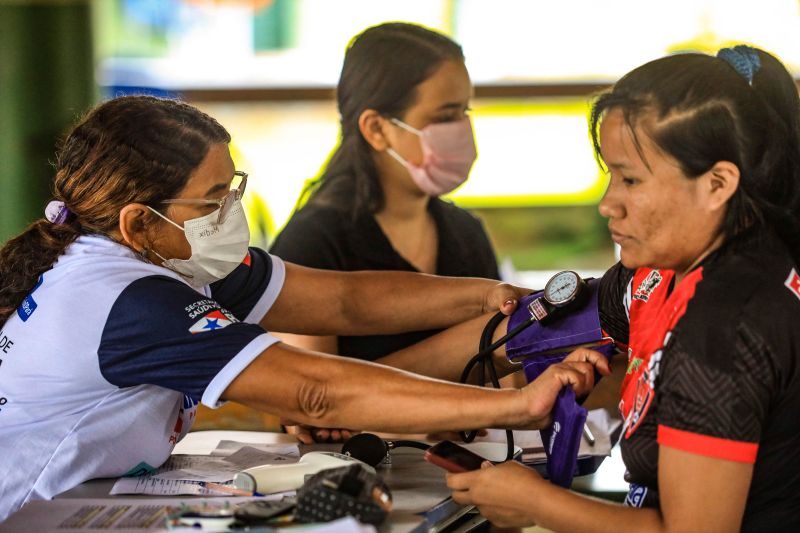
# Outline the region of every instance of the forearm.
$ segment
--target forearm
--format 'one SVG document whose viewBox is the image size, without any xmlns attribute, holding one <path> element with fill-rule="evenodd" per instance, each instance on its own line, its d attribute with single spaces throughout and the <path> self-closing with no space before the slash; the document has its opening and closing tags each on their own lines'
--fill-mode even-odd
<svg viewBox="0 0 800 533">
<path fill-rule="evenodd" d="M 527 509 L 532 522 L 546 529 L 556 531 L 567 531 L 575 533 L 605 531 L 626 532 L 656 532 L 665 531 L 661 513 L 654 509 L 638 509 L 588 497 L 556 486 L 540 478 L 536 481 L 541 485 L 534 491 L 513 494 L 514 504 L 521 509 Z M 535 498 L 530 497 L 535 494 Z"/>
<path fill-rule="evenodd" d="M 519 427 L 532 421 L 524 397 L 516 390 L 491 390 L 453 384 L 424 378 L 402 371 L 366 362 L 307 352 L 278 343 L 269 348 L 232 382 L 223 397 L 264 411 L 273 412 L 302 423 L 320 427 L 345 427 L 393 432 L 423 432 L 456 430 L 498 426 Z"/>
<path fill-rule="evenodd" d="M 284 285 L 277 299 L 261 323 L 268 330 L 300 334 L 323 335 L 356 335 L 389 334 L 411 331 L 444 328 L 464 321 L 491 310 L 484 308 L 491 306 L 495 309 L 504 302 L 486 302 L 491 290 L 499 285 L 496 281 L 474 278 L 447 278 L 407 272 L 341 272 L 310 269 L 287 263 Z M 508 286 L 508 294 L 516 298 L 516 291 Z M 502 299 L 498 292 L 496 299 Z"/>
<path fill-rule="evenodd" d="M 451 327 L 493 309 L 486 309 L 485 296 L 490 289 L 497 285 L 497 281 L 474 278 L 452 278 L 402 272 L 361 272 L 348 279 L 349 285 L 343 313 L 349 320 L 369 329 L 369 333 L 385 330 L 387 326 L 391 329 L 390 333 Z M 377 294 L 384 301 L 376 306 L 374 300 Z"/>
<path fill-rule="evenodd" d="M 488 313 L 479 317 L 454 326 L 425 340 L 377 360 L 376 362 L 431 377 L 453 381 L 459 380 L 466 364 L 479 351 L 479 343 L 482 333 L 493 313 Z M 509 363 L 505 355 L 505 347 L 501 346 L 492 356 L 500 377 L 509 373 L 517 367 Z M 504 319 L 493 332 L 493 342 L 505 334 L 508 320 Z"/>
</svg>

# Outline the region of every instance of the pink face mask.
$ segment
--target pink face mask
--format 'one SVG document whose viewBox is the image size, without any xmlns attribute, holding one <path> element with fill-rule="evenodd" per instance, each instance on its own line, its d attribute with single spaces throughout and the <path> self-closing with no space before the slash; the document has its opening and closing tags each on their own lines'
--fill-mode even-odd
<svg viewBox="0 0 800 533">
<path fill-rule="evenodd" d="M 404 165 L 415 183 L 422 191 L 431 196 L 438 196 L 450 192 L 465 182 L 477 155 L 470 118 L 451 122 L 431 124 L 420 130 L 412 127 L 393 117 L 392 123 L 419 136 L 423 154 L 423 160 L 420 166 L 410 163 L 390 147 L 386 152 Z"/>
</svg>

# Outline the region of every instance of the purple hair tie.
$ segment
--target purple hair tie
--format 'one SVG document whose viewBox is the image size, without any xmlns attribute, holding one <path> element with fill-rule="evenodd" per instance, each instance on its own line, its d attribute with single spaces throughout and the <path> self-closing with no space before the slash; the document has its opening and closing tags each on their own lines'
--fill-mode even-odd
<svg viewBox="0 0 800 533">
<path fill-rule="evenodd" d="M 57 225 L 64 224 L 72 214 L 63 201 L 57 200 L 52 200 L 47 205 L 45 209 L 45 218 L 52 223 Z"/>
</svg>

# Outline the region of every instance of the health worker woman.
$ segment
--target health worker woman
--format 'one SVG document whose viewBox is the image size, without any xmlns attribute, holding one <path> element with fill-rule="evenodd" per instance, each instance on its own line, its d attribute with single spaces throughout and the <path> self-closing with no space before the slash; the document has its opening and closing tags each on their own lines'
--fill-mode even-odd
<svg viewBox="0 0 800 533">
<path fill-rule="evenodd" d="M 446 327 L 497 308 L 511 312 L 521 291 L 490 280 L 440 277 L 400 272 L 341 273 L 294 266 L 249 245 L 249 232 L 241 200 L 252 177 L 234 166 L 228 147 L 230 134 L 216 121 L 188 104 L 142 96 L 111 99 L 89 112 L 68 135 L 57 157 L 52 201 L 42 217 L 0 249 L 0 338 L 5 339 L 0 366 L 0 471 L 0 521 L 27 501 L 50 498 L 91 478 L 143 474 L 163 464 L 177 442 L 191 427 L 198 402 L 213 408 L 229 400 L 314 426 L 367 428 L 396 432 L 421 432 L 479 426 L 538 427 L 547 423 L 551 403 L 564 384 L 583 392 L 592 386 L 592 363 L 568 361 L 525 389 L 495 391 L 448 383 L 367 362 L 308 351 L 283 344 L 266 330 L 316 335 L 364 335 Z"/>
</svg>

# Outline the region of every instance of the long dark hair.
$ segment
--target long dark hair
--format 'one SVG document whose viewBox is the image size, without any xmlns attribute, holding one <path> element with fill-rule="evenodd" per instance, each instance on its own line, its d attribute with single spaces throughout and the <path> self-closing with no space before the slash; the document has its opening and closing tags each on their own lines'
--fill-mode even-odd
<svg viewBox="0 0 800 533">
<path fill-rule="evenodd" d="M 759 58 L 760 67 L 750 81 L 723 59 L 702 54 L 681 54 L 662 58 L 638 67 L 619 80 L 609 92 L 600 96 L 594 103 L 591 114 L 590 127 L 596 155 L 600 154 L 599 127 L 605 112 L 613 108 L 622 111 L 639 150 L 636 126 L 644 130 L 657 146 L 676 160 L 687 177 L 696 178 L 709 170 L 717 161 L 730 161 L 739 167 L 740 179 L 738 189 L 729 202 L 721 230 L 728 239 L 747 229 L 768 226 L 785 242 L 796 262 L 800 264 L 800 98 L 793 78 L 779 60 L 767 52 L 749 47 Z"/>
<path fill-rule="evenodd" d="M 143 96 L 128 96 L 110 100 L 91 110 L 68 134 L 58 154 L 53 189 L 54 198 L 64 202 L 71 214 L 64 224 L 55 224 L 43 218 L 34 222 L 22 233 L 9 241 L 0 250 L 0 328 L 31 290 L 42 273 L 51 268 L 54 262 L 80 234 L 108 235 L 118 228 L 120 209 L 131 202 L 156 205 L 163 200 L 174 197 L 184 188 L 191 173 L 199 166 L 211 145 L 231 141 L 228 132 L 215 120 L 192 106 L 176 101 Z"/>
<path fill-rule="evenodd" d="M 384 204 L 383 192 L 379 182 L 371 148 L 359 131 L 358 120 L 364 110 L 373 109 L 384 115 L 402 118 L 406 110 L 415 102 L 417 86 L 431 76 L 445 60 L 464 60 L 461 47 L 446 36 L 418 25 L 403 23 L 386 23 L 367 29 L 353 39 L 347 49 L 337 89 L 337 99 L 340 116 L 341 140 L 321 174 L 306 187 L 301 195 L 301 201 L 310 195 L 309 202 L 338 206 L 354 215 L 359 213 L 380 211 Z"/>
</svg>

